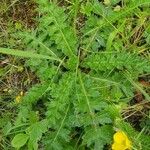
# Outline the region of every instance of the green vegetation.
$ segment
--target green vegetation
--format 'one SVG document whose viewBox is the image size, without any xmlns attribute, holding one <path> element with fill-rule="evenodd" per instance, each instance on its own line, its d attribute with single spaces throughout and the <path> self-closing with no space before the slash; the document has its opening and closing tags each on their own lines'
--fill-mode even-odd
<svg viewBox="0 0 150 150">
<path fill-rule="evenodd" d="M 150 150 L 150 61 L 150 4 L 150 0 L 52 0 L 31 0 L 23 2 L 18 0 L 2 0 L 0 10 L 0 48 L 1 64 L 0 74 L 1 82 L 0 109 L 1 113 L 0 124 L 0 149 L 9 150 L 17 149 L 24 150 L 112 150 L 113 135 L 118 131 L 125 137 L 126 141 L 131 141 L 131 148 L 128 146 L 125 150 L 129 149 L 138 150 Z M 124 150 L 119 148 L 113 150 Z"/>
</svg>

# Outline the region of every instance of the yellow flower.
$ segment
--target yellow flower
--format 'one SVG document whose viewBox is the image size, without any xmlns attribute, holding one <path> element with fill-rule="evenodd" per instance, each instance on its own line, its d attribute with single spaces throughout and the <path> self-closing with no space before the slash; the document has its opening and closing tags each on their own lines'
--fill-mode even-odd
<svg viewBox="0 0 150 150">
<path fill-rule="evenodd" d="M 16 103 L 20 103 L 23 95 L 23 94 L 22 90 L 18 96 L 16 96 L 15 101 Z"/>
<path fill-rule="evenodd" d="M 15 99 L 16 103 L 20 103 L 21 99 L 21 96 L 19 94 Z"/>
<path fill-rule="evenodd" d="M 131 142 L 128 138 L 126 134 L 122 131 L 117 131 L 114 135 L 113 140 L 114 138 L 114 142 L 112 146 L 112 150 L 131 150 Z"/>
<path fill-rule="evenodd" d="M 22 90 L 20 93 L 20 96 L 24 96 L 22 95 L 24 94 Z"/>
</svg>

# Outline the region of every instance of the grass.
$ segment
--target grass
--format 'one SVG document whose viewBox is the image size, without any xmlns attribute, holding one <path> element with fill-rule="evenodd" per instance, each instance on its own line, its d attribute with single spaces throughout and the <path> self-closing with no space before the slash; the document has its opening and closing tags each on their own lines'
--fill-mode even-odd
<svg viewBox="0 0 150 150">
<path fill-rule="evenodd" d="M 97 1 L 61 0 L 50 1 L 50 6 L 41 0 L 32 0 L 28 1 L 14 0 L 1 0 L 0 5 L 0 85 L 0 148 L 5 150 L 10 149 L 52 149 L 57 150 L 74 149 L 83 150 L 87 149 L 106 150 L 110 150 L 113 142 L 113 136 L 118 130 L 122 130 L 128 137 L 132 144 L 131 149 L 138 150 L 148 150 L 150 141 L 150 130 L 149 126 L 150 120 L 150 71 L 150 52 L 150 22 L 149 20 L 150 2 L 147 0 L 136 1 L 112 0 Z M 25 137 L 26 141 L 20 140 Z"/>
</svg>

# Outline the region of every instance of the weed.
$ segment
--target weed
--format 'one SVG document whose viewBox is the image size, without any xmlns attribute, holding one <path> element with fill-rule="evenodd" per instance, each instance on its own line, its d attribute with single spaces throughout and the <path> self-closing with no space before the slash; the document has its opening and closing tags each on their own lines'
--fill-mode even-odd
<svg viewBox="0 0 150 150">
<path fill-rule="evenodd" d="M 142 103 L 149 105 L 150 97 L 148 91 L 150 86 L 145 86 L 138 78 L 143 78 L 148 85 L 150 81 L 146 81 L 145 75 L 149 76 L 150 71 L 149 50 L 149 9 L 150 4 L 149 0 L 131 1 L 110 0 L 104 1 L 93 0 L 89 1 L 78 0 L 50 1 L 36 0 L 37 12 L 38 12 L 36 28 L 24 29 L 18 30 L 14 34 L 16 39 L 20 41 L 21 45 L 20 47 L 5 46 L 0 48 L 2 54 L 14 55 L 16 57 L 26 58 L 24 65 L 26 68 L 30 68 L 30 71 L 35 73 L 39 81 L 26 91 L 24 95 L 19 96 L 19 102 L 11 104 L 16 106 L 17 110 L 13 120 L 11 121 L 5 121 L 2 132 L 3 148 L 9 147 L 19 149 L 45 149 L 58 150 L 89 149 L 98 150 L 111 149 L 115 132 L 123 134 L 126 140 L 131 141 L 131 145 L 126 148 L 148 150 L 150 141 L 148 128 L 149 112 L 149 108 L 144 112 L 145 107 Z M 137 122 L 141 122 L 140 129 L 137 129 L 135 124 L 128 118 L 140 111 L 144 113 Z M 137 90 L 141 97 L 137 102 L 132 103 L 135 98 L 137 101 Z M 115 148 L 118 144 L 115 140 Z M 7 141 L 10 145 L 11 140 L 11 145 L 7 146 Z M 119 147 L 123 146 L 119 143 Z"/>
</svg>

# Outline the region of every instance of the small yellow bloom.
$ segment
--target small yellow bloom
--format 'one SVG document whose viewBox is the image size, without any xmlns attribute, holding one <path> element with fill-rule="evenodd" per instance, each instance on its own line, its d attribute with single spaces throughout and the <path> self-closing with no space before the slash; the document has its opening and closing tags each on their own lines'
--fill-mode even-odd
<svg viewBox="0 0 150 150">
<path fill-rule="evenodd" d="M 15 99 L 16 103 L 20 103 L 21 99 L 21 96 L 19 94 Z"/>
<path fill-rule="evenodd" d="M 112 146 L 112 150 L 131 150 L 131 142 L 128 138 L 126 134 L 122 131 L 117 131 L 114 135 L 113 140 L 114 138 L 114 142 Z"/>
<path fill-rule="evenodd" d="M 23 91 L 22 90 L 18 96 L 16 96 L 15 101 L 16 103 L 20 103 L 23 95 Z"/>
<path fill-rule="evenodd" d="M 24 96 L 22 95 L 24 94 L 22 90 L 20 93 L 20 96 Z"/>
</svg>

